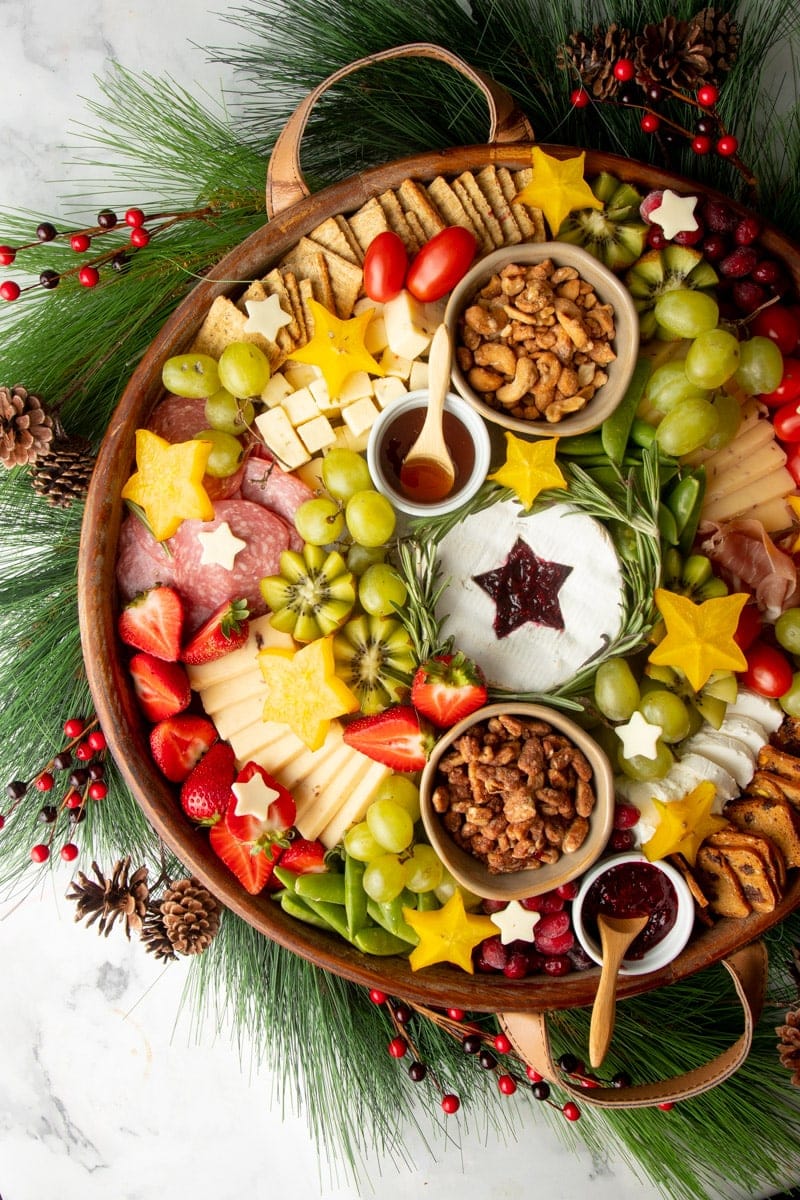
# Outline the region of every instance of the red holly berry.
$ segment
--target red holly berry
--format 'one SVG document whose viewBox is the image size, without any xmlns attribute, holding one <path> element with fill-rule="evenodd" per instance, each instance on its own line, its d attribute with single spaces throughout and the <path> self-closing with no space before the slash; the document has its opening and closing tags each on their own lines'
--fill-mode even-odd
<svg viewBox="0 0 800 1200">
<path fill-rule="evenodd" d="M 697 100 L 700 105 L 707 108 L 713 107 L 717 102 L 719 98 L 719 91 L 714 85 L 706 84 L 698 88 L 696 95 Z"/>
<path fill-rule="evenodd" d="M 100 752 L 106 749 L 107 745 L 107 741 L 104 734 L 101 730 L 97 729 L 91 732 L 88 736 L 87 741 L 92 750 L 96 752 Z"/>
<path fill-rule="evenodd" d="M 614 64 L 613 71 L 614 76 L 618 81 L 627 82 L 633 78 L 635 71 L 635 66 L 633 60 L 626 58 L 621 58 Z"/>
<path fill-rule="evenodd" d="M 21 290 L 19 286 L 15 281 L 7 280 L 0 284 L 0 298 L 8 302 L 14 301 L 19 297 Z"/>
<path fill-rule="evenodd" d="M 447 1009 L 447 1014 L 450 1019 L 457 1022 L 463 1021 L 465 1017 L 465 1011 L 460 1008 L 451 1007 Z"/>
<path fill-rule="evenodd" d="M 691 147 L 693 152 L 700 156 L 708 154 L 712 147 L 711 139 L 705 135 L 696 135 L 691 142 Z"/>
<path fill-rule="evenodd" d="M 66 794 L 63 802 L 65 807 L 72 810 L 80 808 L 83 802 L 81 794 L 77 791 L 73 789 Z"/>
<path fill-rule="evenodd" d="M 81 285 L 87 288 L 94 288 L 99 282 L 99 271 L 95 267 L 88 265 L 84 265 L 78 273 L 78 278 Z"/>
<path fill-rule="evenodd" d="M 369 998 L 371 1002 L 377 1005 L 383 1005 L 387 999 L 387 995 L 378 989 L 374 988 L 369 991 Z"/>
<path fill-rule="evenodd" d="M 738 140 L 732 135 L 724 135 L 716 142 L 716 150 L 719 155 L 723 157 L 730 157 L 736 154 L 738 147 Z"/>
<path fill-rule="evenodd" d="M 670 1111 L 675 1107 L 674 1102 L 668 1101 L 657 1104 L 657 1108 L 663 1111 Z"/>
<path fill-rule="evenodd" d="M 457 1112 L 460 1106 L 459 1098 L 453 1094 L 446 1094 L 442 1097 L 441 1104 L 441 1108 L 446 1114 L 451 1115 Z"/>
<path fill-rule="evenodd" d="M 543 1075 L 531 1066 L 526 1066 L 526 1075 L 530 1082 L 535 1083 L 541 1082 L 543 1079 Z"/>
<path fill-rule="evenodd" d="M 515 1093 L 517 1089 L 517 1085 L 512 1075 L 504 1074 L 498 1077 L 497 1082 L 498 1088 L 501 1093 L 505 1095 L 511 1095 Z"/>
<path fill-rule="evenodd" d="M 47 845 L 41 843 L 31 847 L 30 856 L 33 862 L 38 863 L 44 863 L 49 857 L 50 851 Z"/>
<path fill-rule="evenodd" d="M 39 791 L 46 792 L 50 791 L 54 785 L 54 778 L 51 773 L 45 771 L 40 774 L 35 781 L 34 785 Z"/>
<path fill-rule="evenodd" d="M 73 251 L 77 253 L 82 253 L 87 251 L 91 244 L 91 240 L 89 236 L 84 233 L 76 233 L 70 236 L 70 244 Z"/>
<path fill-rule="evenodd" d="M 646 113 L 641 117 L 640 126 L 643 132 L 651 134 L 657 131 L 661 123 L 660 119 L 656 114 L 650 113 Z"/>
<path fill-rule="evenodd" d="M 60 849 L 60 857 L 67 862 L 73 861 L 78 857 L 79 849 L 77 845 L 73 843 L 67 843 Z"/>
<path fill-rule="evenodd" d="M 69 738 L 79 737 L 84 732 L 86 722 L 81 718 L 73 717 L 65 721 L 63 728 L 65 735 Z"/>
<path fill-rule="evenodd" d="M 2 814 L 0 814 L 0 829 L 1 831 L 4 827 L 5 823 L 5 816 Z"/>
<path fill-rule="evenodd" d="M 16 250 L 10 246 L 4 245 L 0 245 L 0 265 L 5 266 L 9 266 L 14 262 L 16 255 Z"/>
<path fill-rule="evenodd" d="M 590 102 L 590 97 L 588 92 L 582 88 L 577 88 L 570 93 L 570 102 L 573 107 L 579 109 L 587 107 Z"/>
<path fill-rule="evenodd" d="M 132 231 L 130 237 L 130 241 L 133 246 L 137 248 L 142 248 L 148 245 L 151 237 L 150 233 L 143 227 L 135 227 Z"/>
<path fill-rule="evenodd" d="M 622 803 L 617 803 L 614 808 L 613 821 L 613 828 L 619 830 L 630 829 L 639 821 L 641 814 L 639 808 L 632 804 Z"/>
<path fill-rule="evenodd" d="M 408 1044 L 403 1037 L 397 1036 L 388 1043 L 388 1051 L 391 1056 L 397 1059 L 403 1058 L 406 1054 L 408 1050 Z"/>
<path fill-rule="evenodd" d="M 130 208 L 125 213 L 124 217 L 126 224 L 133 228 L 141 227 L 145 220 L 145 214 L 140 208 Z"/>
<path fill-rule="evenodd" d="M 101 781 L 97 781 L 89 785 L 88 794 L 91 799 L 97 801 L 104 799 L 108 792 L 107 785 Z"/>
<path fill-rule="evenodd" d="M 562 1113 L 566 1119 L 572 1122 L 576 1121 L 581 1117 L 581 1112 L 577 1105 L 574 1102 L 570 1101 L 563 1106 Z"/>
<path fill-rule="evenodd" d="M 510 1041 L 506 1035 L 501 1033 L 495 1036 L 493 1040 L 493 1047 L 498 1053 L 505 1054 L 510 1053 L 511 1049 L 512 1049 Z"/>
</svg>

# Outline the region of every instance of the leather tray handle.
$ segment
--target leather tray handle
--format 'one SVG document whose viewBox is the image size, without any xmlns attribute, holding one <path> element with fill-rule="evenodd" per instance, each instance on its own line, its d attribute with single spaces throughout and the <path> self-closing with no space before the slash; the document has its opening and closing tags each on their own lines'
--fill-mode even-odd
<svg viewBox="0 0 800 1200">
<path fill-rule="evenodd" d="M 514 1012 L 499 1014 L 499 1020 L 515 1051 L 546 1080 L 553 1082 L 584 1102 L 604 1108 L 638 1108 L 689 1099 L 711 1089 L 731 1076 L 744 1062 L 750 1051 L 754 1029 L 763 1005 L 767 975 L 767 952 L 762 942 L 754 942 L 722 961 L 722 965 L 728 970 L 744 1012 L 744 1031 L 732 1045 L 708 1062 L 670 1079 L 620 1088 L 602 1087 L 587 1089 L 564 1078 L 553 1059 L 549 1038 L 546 1013 Z"/>
<path fill-rule="evenodd" d="M 321 95 L 338 81 L 364 67 L 392 59 L 407 58 L 429 58 L 448 64 L 476 85 L 486 97 L 490 118 L 489 143 L 497 142 L 506 143 L 533 141 L 533 129 L 508 92 L 488 76 L 441 46 L 431 43 L 411 43 L 366 56 L 334 72 L 309 93 L 293 112 L 277 139 L 267 168 L 266 191 L 266 208 L 269 220 L 311 194 L 302 174 L 299 158 L 300 145 L 310 112 Z"/>
</svg>

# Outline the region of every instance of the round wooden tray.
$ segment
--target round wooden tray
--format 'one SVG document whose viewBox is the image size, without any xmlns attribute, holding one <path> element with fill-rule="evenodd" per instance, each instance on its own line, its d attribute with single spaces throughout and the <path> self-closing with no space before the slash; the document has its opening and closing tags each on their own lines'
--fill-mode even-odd
<svg viewBox="0 0 800 1200">
<path fill-rule="evenodd" d="M 131 378 L 102 443 L 85 512 L 79 562 L 80 625 L 88 677 L 99 718 L 120 771 L 155 830 L 188 868 L 228 907 L 266 936 L 325 969 L 362 984 L 431 1006 L 457 1006 L 480 1011 L 524 1010 L 535 1011 L 589 1005 L 595 997 L 597 969 L 555 979 L 540 975 L 512 982 L 502 976 L 468 975 L 448 965 L 413 973 L 405 958 L 378 959 L 366 957 L 338 939 L 288 918 L 272 899 L 249 896 L 209 848 L 206 834 L 192 825 L 180 809 L 176 793 L 156 769 L 116 632 L 115 562 L 123 507 L 119 492 L 134 466 L 136 428 L 145 425 L 162 395 L 161 365 L 168 356 L 188 349 L 212 301 L 222 294 L 236 297 L 251 280 L 261 277 L 305 234 L 331 215 L 352 212 L 367 200 L 409 177 L 425 182 L 441 174 L 451 176 L 493 163 L 516 171 L 530 165 L 529 144 L 458 147 L 401 160 L 362 173 L 291 205 L 222 260 L 184 301 L 161 330 Z M 786 895 L 773 913 L 737 920 L 726 919 L 696 934 L 675 963 L 651 975 L 626 978 L 619 984 L 621 998 L 669 984 L 717 962 L 779 922 L 800 903 L 800 878 L 797 872 Z M 586 173 L 589 178 L 603 169 L 644 189 L 671 186 L 682 192 L 711 194 L 731 205 L 729 198 L 658 169 L 609 154 L 586 152 Z M 768 250 L 783 259 L 800 285 L 800 252 L 777 231 L 768 228 L 761 240 Z M 575 147 L 546 146 L 548 153 L 568 157 L 575 154 Z"/>
</svg>

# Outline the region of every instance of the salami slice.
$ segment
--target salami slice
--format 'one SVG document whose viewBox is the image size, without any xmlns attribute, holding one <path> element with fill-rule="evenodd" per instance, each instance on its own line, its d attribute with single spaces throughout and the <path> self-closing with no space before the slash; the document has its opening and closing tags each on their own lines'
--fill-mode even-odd
<svg viewBox="0 0 800 1200">
<path fill-rule="evenodd" d="M 190 440 L 197 434 L 209 426 L 205 414 L 205 400 L 169 395 L 154 410 L 149 423 L 150 430 L 171 443 L 178 443 Z"/>
<path fill-rule="evenodd" d="M 262 577 L 278 572 L 280 555 L 289 545 L 289 532 L 283 520 L 273 513 L 249 501 L 237 500 L 218 501 L 215 506 L 215 518 L 211 521 L 185 520 L 169 543 L 174 555 L 175 585 L 183 596 L 187 607 L 187 620 L 190 626 L 196 626 L 227 599 L 246 598 L 252 616 L 261 615 L 267 610 L 258 585 Z M 232 568 L 214 562 L 202 563 L 205 547 L 198 535 L 212 532 L 226 522 L 232 534 L 247 544 L 236 554 Z"/>
<path fill-rule="evenodd" d="M 127 602 L 136 594 L 159 583 L 169 585 L 174 583 L 175 568 L 174 559 L 164 546 L 154 539 L 141 520 L 129 514 L 124 520 L 120 530 L 117 565 L 117 581 L 122 599 Z"/>
<path fill-rule="evenodd" d="M 244 499 L 254 502 L 279 514 L 293 525 L 294 515 L 300 504 L 313 497 L 314 493 L 300 478 L 284 471 L 275 461 L 269 458 L 253 455 L 247 459 L 241 487 L 241 492 Z"/>
</svg>

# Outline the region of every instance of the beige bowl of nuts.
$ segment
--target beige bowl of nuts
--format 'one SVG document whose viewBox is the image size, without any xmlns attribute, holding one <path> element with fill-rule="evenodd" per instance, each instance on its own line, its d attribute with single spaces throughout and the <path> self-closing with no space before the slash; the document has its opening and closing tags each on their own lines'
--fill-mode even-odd
<svg viewBox="0 0 800 1200">
<path fill-rule="evenodd" d="M 593 865 L 605 849 L 612 827 L 614 802 L 613 771 L 604 753 L 588 734 L 562 713 L 541 705 L 520 702 L 487 705 L 452 728 L 436 744 L 421 779 L 421 813 L 428 839 L 457 882 L 482 898 L 509 900 L 538 895 L 577 878 Z"/>
<path fill-rule="evenodd" d="M 454 347 L 453 382 L 456 389 L 488 420 L 514 431 L 534 436 L 574 436 L 597 428 L 615 409 L 624 396 L 636 362 L 639 345 L 639 320 L 630 295 L 621 281 L 588 252 L 565 242 L 526 243 L 503 248 L 481 259 L 456 286 L 449 300 L 445 317 Z"/>
</svg>

